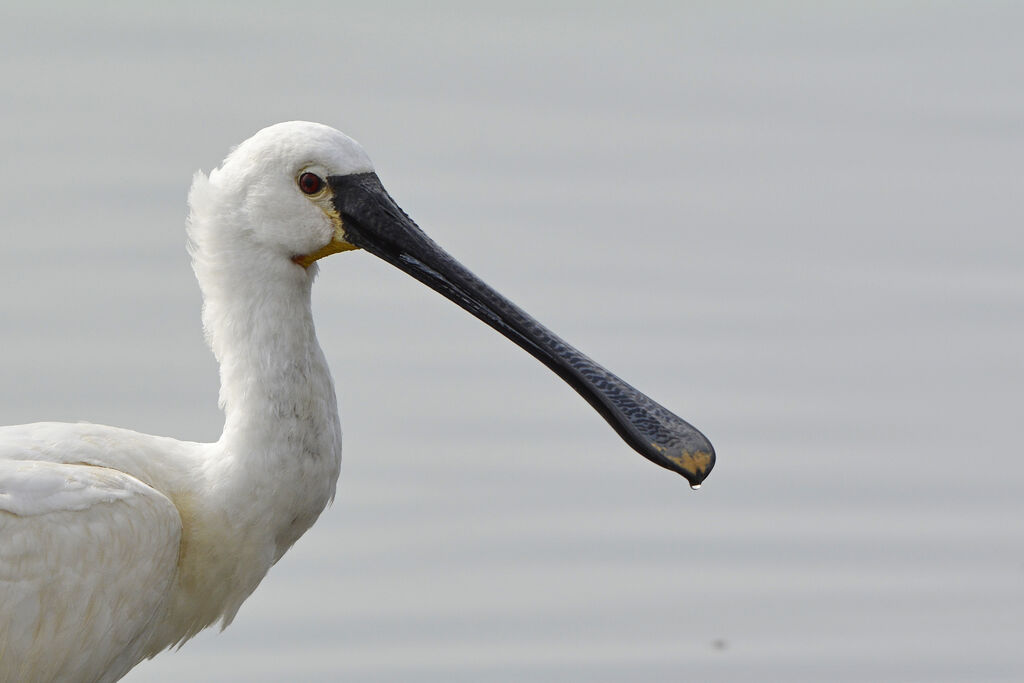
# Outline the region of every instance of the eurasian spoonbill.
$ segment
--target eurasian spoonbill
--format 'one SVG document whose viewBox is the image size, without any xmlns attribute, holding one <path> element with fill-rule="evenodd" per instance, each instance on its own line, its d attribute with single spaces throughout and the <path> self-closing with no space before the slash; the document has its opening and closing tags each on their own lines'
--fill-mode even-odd
<svg viewBox="0 0 1024 683">
<path fill-rule="evenodd" d="M 293 121 L 265 128 L 233 150 L 209 177 L 197 172 L 189 194 L 188 245 L 204 299 L 202 317 L 205 333 L 220 366 L 220 404 L 226 416 L 222 436 L 216 443 L 185 442 L 94 424 L 38 423 L 0 428 L 0 681 L 113 681 L 141 660 L 186 640 L 218 620 L 227 626 L 273 564 L 312 525 L 334 496 L 341 458 L 341 433 L 333 383 L 314 331 L 309 297 L 320 257 L 360 248 L 391 263 L 463 307 L 540 360 L 578 391 L 632 447 L 656 464 L 680 473 L 696 488 L 715 464 L 713 447 L 699 431 L 584 356 L 482 282 L 432 242 L 386 193 L 366 153 L 356 142 L 331 127 Z"/>
</svg>

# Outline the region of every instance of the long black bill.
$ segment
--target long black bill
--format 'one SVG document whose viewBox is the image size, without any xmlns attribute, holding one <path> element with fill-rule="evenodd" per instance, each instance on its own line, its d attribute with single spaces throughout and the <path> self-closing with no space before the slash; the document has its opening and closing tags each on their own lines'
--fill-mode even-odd
<svg viewBox="0 0 1024 683">
<path fill-rule="evenodd" d="M 432 241 L 392 200 L 374 172 L 327 178 L 334 192 L 334 205 L 341 217 L 345 241 L 389 262 L 450 299 L 513 341 L 558 374 L 591 404 L 632 448 L 656 464 L 679 473 L 696 488 L 708 475 L 715 464 L 714 449 L 706 437 L 695 428 L 572 347 L 479 279 Z"/>
</svg>

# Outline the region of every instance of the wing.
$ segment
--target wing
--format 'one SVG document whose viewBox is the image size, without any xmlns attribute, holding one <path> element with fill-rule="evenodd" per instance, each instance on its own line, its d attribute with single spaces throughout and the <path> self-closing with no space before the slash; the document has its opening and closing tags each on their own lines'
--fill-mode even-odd
<svg viewBox="0 0 1024 683">
<path fill-rule="evenodd" d="M 175 574 L 182 522 L 169 498 L 127 474 L 105 467 L 22 460 L 0 460 L 0 682 L 116 680 L 142 658 L 142 651 L 165 604 Z"/>
</svg>

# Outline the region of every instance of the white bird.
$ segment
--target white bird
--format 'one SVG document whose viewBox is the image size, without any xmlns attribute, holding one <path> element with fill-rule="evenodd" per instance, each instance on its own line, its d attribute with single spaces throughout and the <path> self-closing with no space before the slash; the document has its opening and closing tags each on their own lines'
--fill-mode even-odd
<svg viewBox="0 0 1024 683">
<path fill-rule="evenodd" d="M 309 297 L 319 257 L 360 247 L 396 265 L 494 327 L 557 372 L 591 403 L 630 445 L 658 464 L 681 473 L 697 487 L 714 465 L 713 447 L 697 430 L 588 359 L 480 281 L 428 239 L 385 192 L 366 153 L 355 141 L 330 127 L 302 121 L 266 127 L 232 151 L 216 171 L 196 174 L 189 194 L 188 245 L 204 300 L 202 318 L 206 337 L 220 365 L 220 405 L 226 417 L 222 435 L 216 443 L 184 442 L 118 428 L 88 424 L 39 423 L 0 428 L 0 681 L 115 681 L 143 659 L 184 641 L 218 620 L 226 627 L 271 567 L 314 522 L 334 496 L 341 459 L 341 433 L 333 383 L 314 330 Z"/>
</svg>

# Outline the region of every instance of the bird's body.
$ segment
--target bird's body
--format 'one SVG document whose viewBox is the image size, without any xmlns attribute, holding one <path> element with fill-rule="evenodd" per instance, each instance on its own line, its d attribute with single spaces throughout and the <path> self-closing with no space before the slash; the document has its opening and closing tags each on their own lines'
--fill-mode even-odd
<svg viewBox="0 0 1024 683">
<path fill-rule="evenodd" d="M 316 124 L 293 122 L 267 128 L 235 149 L 209 177 L 197 173 L 190 195 L 189 242 L 195 271 L 204 296 L 203 321 L 207 339 L 220 365 L 224 433 L 215 444 L 187 442 L 92 424 L 39 423 L 0 428 L 0 681 L 114 681 L 142 659 L 185 640 L 217 621 L 227 625 L 273 564 L 310 527 L 333 498 L 341 462 L 341 433 L 333 382 L 314 331 L 310 295 L 320 256 L 361 246 L 408 271 L 514 339 L 572 383 L 629 441 L 671 432 L 666 446 L 654 441 L 646 456 L 700 481 L 712 467 L 713 451 L 660 413 L 631 414 L 661 408 L 584 357 L 570 356 L 559 339 L 514 317 L 523 313 L 478 286 L 427 249 L 433 245 L 415 228 L 396 236 L 386 230 L 408 218 L 376 188 L 372 165 L 358 144 L 335 130 Z M 684 443 L 677 454 L 667 453 L 674 440 Z M 380 224 L 383 237 L 368 234 Z"/>
<path fill-rule="evenodd" d="M 287 258 L 275 260 L 264 249 L 238 246 L 251 218 L 239 209 L 217 213 L 243 194 L 231 185 L 263 159 L 237 157 L 209 179 L 197 175 L 190 196 L 189 236 L 194 265 L 204 296 L 204 329 L 219 362 L 225 425 L 221 440 L 212 444 L 185 442 L 100 425 L 43 423 L 0 428 L 0 492 L 0 533 L 0 566 L 9 576 L 0 576 L 0 678 L 11 681 L 116 679 L 143 658 L 182 641 L 220 619 L 226 626 L 274 563 L 310 527 L 334 496 L 341 462 L 340 424 L 332 380 L 313 327 L 310 296 L 316 265 L 302 269 Z M 61 552 L 62 556 L 40 560 L 40 550 Z M 67 567 L 67 576 L 52 577 L 52 566 Z M 109 646 L 111 640 L 127 644 L 121 652 Z M 63 664 L 53 653 L 68 653 Z M 25 540 L 12 548 L 9 538 Z M 37 637 L 40 628 L 53 635 Z M 50 534 L 41 543 L 40 529 Z"/>
</svg>

